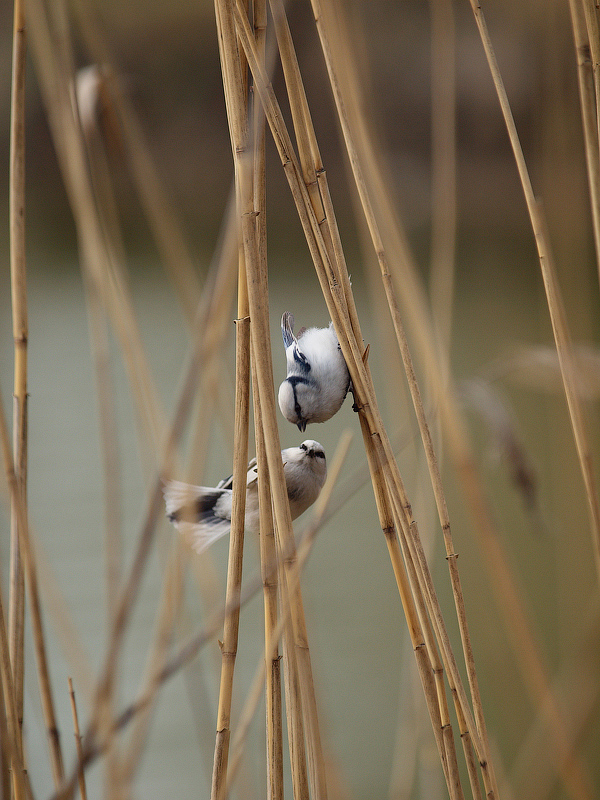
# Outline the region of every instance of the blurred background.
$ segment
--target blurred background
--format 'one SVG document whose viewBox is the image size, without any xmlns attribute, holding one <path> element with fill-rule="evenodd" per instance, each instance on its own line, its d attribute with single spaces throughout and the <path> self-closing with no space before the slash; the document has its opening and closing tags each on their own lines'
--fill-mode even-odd
<svg viewBox="0 0 600 800">
<path fill-rule="evenodd" d="M 598 586 L 585 495 L 553 348 L 552 332 L 534 241 L 514 160 L 469 3 L 454 3 L 446 40 L 456 47 L 456 239 L 450 358 L 452 374 L 464 395 L 464 406 L 494 522 L 549 680 L 560 696 L 560 714 L 578 760 L 570 789 L 561 781 L 539 704 L 533 699 L 495 585 L 451 464 L 443 458 L 445 485 L 486 716 L 504 797 L 595 797 L 600 789 Z M 58 586 L 88 660 L 92 685 L 102 662 L 108 636 L 104 546 L 104 495 L 97 393 L 76 234 L 32 60 L 27 73 L 27 256 L 29 323 L 29 511 L 38 551 L 54 692 L 67 769 L 75 762 L 67 680 L 73 674 L 73 640 L 51 587 Z M 402 612 L 366 475 L 318 536 L 302 583 L 326 751 L 338 780 L 331 796 L 355 798 L 443 797 L 446 790 L 413 668 Z M 202 285 L 218 246 L 233 174 L 212 4 L 202 1 L 159 2 L 99 3 L 93 10 L 188 246 Z M 594 454 L 598 454 L 598 270 L 594 259 L 574 47 L 568 3 L 527 1 L 492 4 L 484 10 L 536 193 L 543 202 L 571 334 L 583 352 L 582 381 Z M 436 211 L 432 130 L 432 18 L 435 2 L 348 2 L 356 37 L 356 53 L 378 151 L 425 289 L 432 275 L 432 223 Z M 286 7 L 338 220 L 375 383 L 390 435 L 399 437 L 399 463 L 417 518 L 431 545 L 435 582 L 454 643 L 460 646 L 447 570 L 431 495 L 421 480 L 419 439 L 407 390 L 389 361 L 389 323 L 381 317 L 349 172 L 309 2 L 292 2 Z M 163 687 L 132 792 L 142 798 L 209 796 L 218 682 L 216 640 Z M 166 420 L 174 407 L 188 347 L 188 327 L 143 212 L 118 136 L 111 139 L 108 119 L 108 154 L 125 246 L 128 282 L 143 345 Z M 298 325 L 327 325 L 328 315 L 277 154 L 267 134 L 268 230 L 271 323 L 275 386 L 285 377 L 279 322 L 283 310 L 293 311 Z M 111 338 L 111 365 L 118 432 L 124 565 L 130 563 L 142 517 L 152 467 L 139 437 L 126 372 Z M 174 533 L 162 519 L 119 671 L 119 698 L 125 706 L 136 694 L 160 593 L 163 562 Z M 233 421 L 234 327 L 231 323 L 222 379 L 221 408 L 211 434 L 206 467 L 192 481 L 211 486 L 230 472 Z M 48 797 L 52 789 L 30 637 L 26 632 L 26 726 L 28 768 L 36 797 Z M 0 19 L 0 213 L 7 222 L 12 18 L 10 4 L 2 4 Z M 0 376 L 3 406 L 10 417 L 13 368 L 8 225 L 0 225 Z M 239 713 L 262 648 L 262 600 L 257 596 L 242 610 L 234 705 Z M 307 430 L 332 455 L 345 427 L 356 433 L 336 497 L 366 462 L 350 398 L 330 423 Z M 264 709 L 254 719 L 235 797 L 264 797 Z M 208 611 L 199 591 L 191 552 L 184 604 L 175 635 L 179 641 L 198 628 Z M 10 513 L 6 502 L 0 520 L 3 590 L 7 589 Z M 217 597 L 222 597 L 227 561 L 227 541 L 212 548 Z M 87 772 L 90 797 L 103 794 L 104 766 L 98 762 Z M 280 418 L 282 447 L 306 438 Z M 256 546 L 248 539 L 245 581 L 257 573 Z M 282 75 L 277 65 L 272 82 L 285 109 Z M 89 712 L 83 689 L 76 682 L 83 726 Z M 78 66 L 90 63 L 85 48 L 76 38 Z M 517 460 L 524 459 L 527 481 L 514 479 Z"/>
</svg>

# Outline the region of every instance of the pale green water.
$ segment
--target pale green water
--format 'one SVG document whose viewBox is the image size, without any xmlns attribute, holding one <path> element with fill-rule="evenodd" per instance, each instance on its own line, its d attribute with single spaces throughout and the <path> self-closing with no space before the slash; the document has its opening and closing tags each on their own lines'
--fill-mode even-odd
<svg viewBox="0 0 600 800">
<path fill-rule="evenodd" d="M 410 719 L 421 688 L 413 688 L 403 652 L 405 625 L 385 545 L 378 527 L 370 487 L 365 485 L 321 531 L 308 564 L 303 585 L 312 657 L 326 748 L 352 798 L 387 797 L 398 715 Z M 57 274 L 38 273 L 34 260 L 30 278 L 29 392 L 30 396 L 29 497 L 31 523 L 55 575 L 94 671 L 101 665 L 107 633 L 103 531 L 103 494 L 95 391 L 81 278 L 70 265 Z M 215 723 L 217 677 L 210 671 L 219 653 L 215 640 L 188 669 L 172 678 L 161 693 L 149 742 L 134 786 L 139 797 L 208 797 Z M 462 502 L 451 493 L 451 506 L 479 662 L 490 724 L 507 759 L 532 718 L 511 659 L 506 653 L 478 552 L 465 532 Z M 144 343 L 164 408 L 171 410 L 186 350 L 186 335 L 179 312 L 164 278 L 154 268 L 133 275 L 132 290 Z M 127 639 L 121 670 L 120 702 L 124 706 L 135 697 L 160 593 L 161 567 L 173 530 L 163 520 Z M 134 423 L 123 368 L 115 358 L 124 507 L 123 527 L 127 567 L 135 545 L 145 498 Z M 556 640 L 556 608 L 546 593 L 555 580 L 554 548 L 532 540 L 518 500 L 512 495 L 507 514 L 511 540 L 523 564 L 537 565 L 527 578 L 545 588 L 533 592 L 531 603 L 542 605 L 549 616 L 541 615 L 541 627 L 548 630 L 548 642 Z M 279 326 L 280 312 L 288 307 L 296 313 L 298 324 L 323 324 L 327 317 L 314 278 L 300 285 L 275 283 L 271 312 L 276 386 L 284 375 Z M 38 797 L 49 796 L 51 785 L 31 644 L 27 637 L 26 727 L 29 770 Z M 234 700 L 238 714 L 262 650 L 262 600 L 257 596 L 242 612 Z M 66 677 L 76 675 L 60 647 L 53 613 L 47 609 L 45 619 L 51 659 L 51 673 L 67 768 L 75 757 Z M 253 724 L 238 797 L 264 797 L 264 711 L 261 706 Z M 364 459 L 357 421 L 348 400 L 332 422 L 306 431 L 322 443 L 331 457 L 343 427 L 353 428 L 356 437 L 343 473 L 346 478 Z M 390 384 L 378 353 L 364 290 L 357 276 L 354 281 L 366 339 L 374 344 L 371 361 L 385 407 L 405 419 L 405 399 Z M 501 349 L 491 317 L 459 317 L 459 328 L 468 342 L 479 336 L 478 350 L 467 351 L 464 364 L 482 361 Z M 8 406 L 12 364 L 8 284 L 3 278 L 0 348 L 3 401 Z M 203 615 L 194 580 L 188 580 L 185 612 L 175 638 L 181 641 L 202 623 Z M 213 483 L 230 470 L 230 456 L 224 451 L 221 434 L 215 433 L 210 466 L 196 482 Z M 505 286 L 493 298 L 519 326 L 527 314 Z M 439 769 L 432 753 L 433 770 L 421 774 L 428 798 L 437 796 Z M 411 444 L 400 458 L 410 494 L 415 486 Z M 88 773 L 90 796 L 101 797 L 103 769 L 96 764 Z M 218 574 L 224 579 L 228 543 L 222 540 L 212 548 Z M 449 619 L 453 618 L 444 565 L 440 564 L 440 595 Z M 282 419 L 280 430 L 283 446 L 299 442 L 303 437 Z M 8 514 L 1 517 L 4 583 L 6 587 Z M 245 581 L 256 574 L 255 546 L 248 540 Z M 90 709 L 76 682 L 82 729 Z M 509 704 L 494 702 L 498 686 L 511 695 Z M 519 327 L 508 327 L 506 342 L 519 337 Z M 475 309 L 485 294 L 474 285 Z M 423 732 L 430 748 L 429 722 L 423 722 Z M 226 355 L 233 370 L 233 353 Z"/>
</svg>

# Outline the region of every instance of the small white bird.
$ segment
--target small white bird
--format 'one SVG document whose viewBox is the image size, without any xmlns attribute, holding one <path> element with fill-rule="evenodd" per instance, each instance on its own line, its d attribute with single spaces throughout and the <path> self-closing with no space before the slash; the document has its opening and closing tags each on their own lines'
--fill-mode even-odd
<svg viewBox="0 0 600 800">
<path fill-rule="evenodd" d="M 300 431 L 304 432 L 308 423 L 321 423 L 330 419 L 340 408 L 348 392 L 350 385 L 350 376 L 332 323 L 326 328 L 317 328 L 301 329 L 297 338 L 293 333 L 294 317 L 290 312 L 285 312 L 282 317 L 281 326 L 287 361 L 287 378 L 280 384 L 278 396 L 279 405 L 283 415 L 288 421 L 297 425 Z"/>
<path fill-rule="evenodd" d="M 189 485 L 178 481 L 168 481 L 163 488 L 167 515 L 178 531 L 187 536 L 192 546 L 199 553 L 230 531 L 232 504 L 232 476 L 220 482 L 215 488 Z M 306 440 L 298 447 L 287 448 L 281 452 L 292 519 L 296 518 L 315 502 L 325 482 L 327 472 L 324 448 L 315 440 Z M 258 478 L 256 457 L 249 462 L 246 484 L 245 530 L 259 532 Z"/>
</svg>

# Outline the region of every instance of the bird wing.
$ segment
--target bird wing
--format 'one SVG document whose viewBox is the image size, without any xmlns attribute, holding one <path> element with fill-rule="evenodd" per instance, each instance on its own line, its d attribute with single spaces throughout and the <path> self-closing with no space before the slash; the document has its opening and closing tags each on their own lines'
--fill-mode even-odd
<svg viewBox="0 0 600 800">
<path fill-rule="evenodd" d="M 255 456 L 248 463 L 247 481 L 246 482 L 248 486 L 257 480 L 257 461 Z M 221 480 L 217 485 L 217 489 L 233 489 L 233 475 L 231 475 L 226 478 Z"/>
</svg>

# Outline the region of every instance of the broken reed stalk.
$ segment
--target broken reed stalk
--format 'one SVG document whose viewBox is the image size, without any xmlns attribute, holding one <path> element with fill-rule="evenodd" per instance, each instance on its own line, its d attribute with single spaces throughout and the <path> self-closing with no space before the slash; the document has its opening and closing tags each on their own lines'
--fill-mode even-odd
<svg viewBox="0 0 600 800">
<path fill-rule="evenodd" d="M 594 466 L 585 417 L 577 387 L 577 370 L 567 321 L 548 241 L 544 214 L 535 196 L 508 98 L 500 72 L 481 6 L 474 0 L 470 0 L 508 133 L 525 198 L 536 244 L 547 301 L 576 448 L 587 498 L 597 576 L 600 584 L 600 504 L 596 487 Z M 597 26 L 596 7 L 592 2 L 591 10 Z M 599 39 L 590 35 L 590 44 L 594 53 L 594 38 Z M 599 89 L 597 74 L 597 98 Z"/>
<path fill-rule="evenodd" d="M 13 448 L 18 489 L 23 507 L 27 508 L 27 345 L 28 333 L 26 279 L 25 225 L 25 85 L 26 39 L 24 0 L 14 0 L 11 109 L 10 126 L 10 173 L 9 177 L 10 251 L 11 284 L 14 351 L 13 428 Z M 22 556 L 20 546 L 16 508 L 11 507 L 9 638 L 17 717 L 21 730 L 23 721 L 25 592 Z M 22 757 L 22 731 L 17 741 Z"/>
<path fill-rule="evenodd" d="M 597 105 L 595 91 L 595 80 L 597 76 L 590 59 L 591 48 L 590 46 L 592 29 L 596 36 L 596 44 L 594 51 L 596 58 L 594 65 L 600 64 L 597 51 L 600 43 L 598 39 L 599 32 L 595 9 L 593 9 L 594 16 L 586 28 L 586 19 L 589 15 L 587 0 L 583 0 L 585 11 L 580 0 L 569 0 L 570 9 L 578 71 L 577 70 L 588 183 L 597 266 L 600 274 L 600 177 L 599 130 L 600 118 L 597 114 Z"/>
<path fill-rule="evenodd" d="M 299 168 L 296 164 L 292 146 L 271 87 L 267 82 L 253 51 L 253 45 L 242 9 L 237 3 L 235 10 L 238 32 L 256 82 L 292 192 L 326 301 L 350 372 L 357 397 L 361 398 L 362 410 L 368 416 L 370 429 L 378 432 L 380 452 L 379 456 L 386 471 L 386 480 L 392 492 L 396 514 L 404 524 L 409 546 L 415 548 L 416 544 L 408 532 L 409 528 L 406 513 L 410 519 L 410 509 L 405 500 L 399 501 L 404 494 L 394 458 L 378 412 L 371 384 L 361 357 L 359 347 L 349 326 L 348 313 L 342 288 L 334 271 L 305 187 L 301 180 Z M 426 563 L 415 550 L 415 558 L 420 582 L 439 636 L 446 668 L 451 670 L 457 698 L 462 705 L 464 717 L 468 725 L 481 762 L 485 770 L 490 761 L 483 750 L 478 731 L 475 727 L 445 629 Z M 348 288 L 350 298 L 349 282 L 346 277 L 344 284 Z M 415 533 L 415 525 L 411 522 L 410 529 Z"/>
<path fill-rule="evenodd" d="M 77 757 L 80 764 L 82 761 L 82 749 L 79 723 L 74 690 L 71 678 L 69 676 L 68 682 L 72 713 Z M 81 800 L 87 800 L 87 794 L 84 771 L 82 767 L 78 771 L 78 781 Z"/>
</svg>

